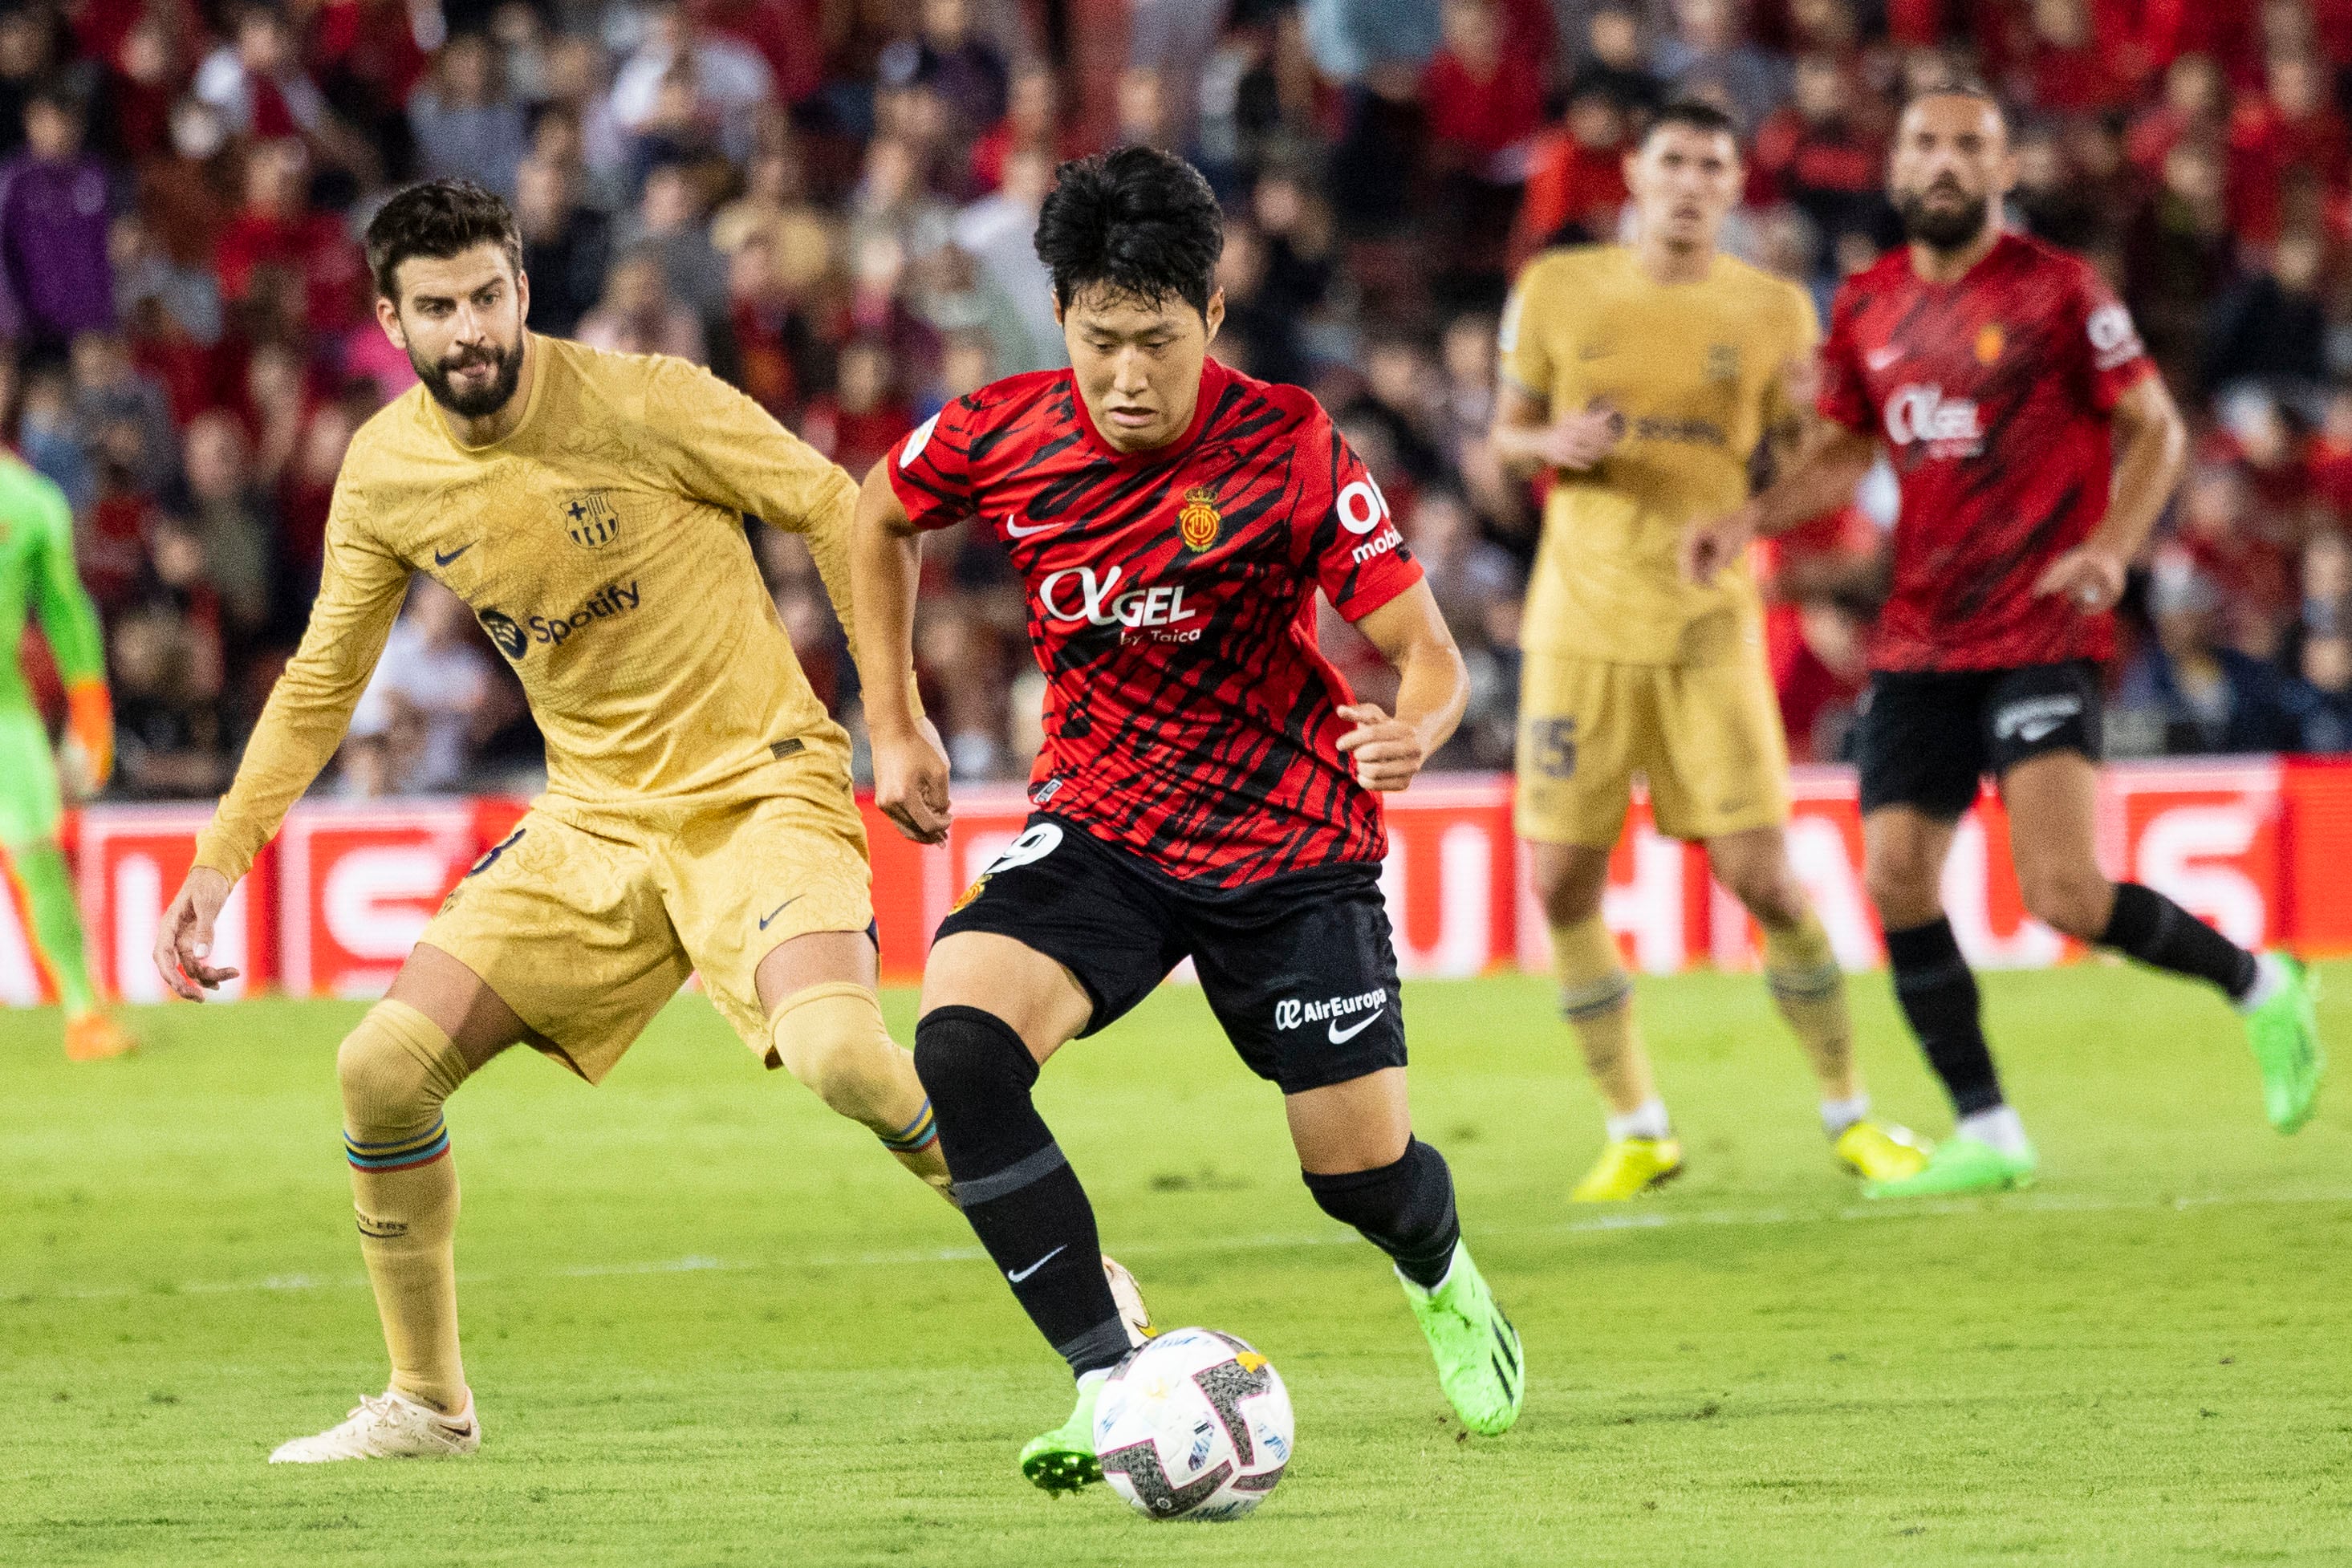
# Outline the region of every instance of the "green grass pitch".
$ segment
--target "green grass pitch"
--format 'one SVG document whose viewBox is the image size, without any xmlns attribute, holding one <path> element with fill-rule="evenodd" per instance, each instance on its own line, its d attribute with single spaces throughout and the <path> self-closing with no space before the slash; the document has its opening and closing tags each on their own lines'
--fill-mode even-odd
<svg viewBox="0 0 2352 1568">
<path fill-rule="evenodd" d="M 513 1051 L 453 1100 L 449 1117 L 466 1193 L 458 1254 L 469 1365 L 488 1440 L 471 1461 L 269 1468 L 273 1444 L 330 1424 L 384 1378 L 382 1348 L 352 1236 L 331 1061 L 358 1005 L 271 1001 L 136 1015 L 150 1048 L 132 1061 L 68 1067 L 50 1013 L 0 1016 L 0 1563 L 184 1564 L 1351 1563 L 1845 1564 L 2352 1563 L 2352 1083 L 2294 1141 L 2270 1133 L 2235 1020 L 2214 1000 L 2171 980 L 2101 965 L 1987 978 L 1990 1026 L 2045 1163 L 2033 1192 L 1926 1207 L 1866 1206 L 1829 1163 L 1801 1061 L 1753 978 L 1704 974 L 1643 984 L 1642 1006 L 1692 1168 L 1667 1194 L 1604 1214 L 1560 1201 L 1599 1142 L 1594 1102 L 1536 979 L 1410 987 L 1417 1125 L 1454 1163 L 1467 1235 L 1525 1335 L 1532 1375 L 1524 1421 L 1504 1440 L 1466 1438 L 1451 1420 L 1385 1262 L 1312 1208 L 1286 1143 L 1277 1098 L 1232 1059 L 1197 992 L 1171 989 L 1046 1072 L 1042 1105 L 1095 1196 L 1108 1247 L 1139 1274 L 1162 1321 L 1228 1328 L 1274 1357 L 1297 1405 L 1298 1460 L 1255 1518 L 1228 1527 L 1150 1524 L 1099 1490 L 1055 1500 L 1019 1481 L 1016 1446 L 1066 1413 L 1067 1380 L 950 1212 L 789 1080 L 760 1071 L 698 997 L 675 1004 L 600 1091 Z M 1858 977 L 1855 1000 L 1881 1111 L 1939 1132 L 1947 1114 L 1895 1018 L 1884 976 Z M 2339 1055 L 2352 1064 L 2351 1005 L 2330 1008 Z"/>
</svg>

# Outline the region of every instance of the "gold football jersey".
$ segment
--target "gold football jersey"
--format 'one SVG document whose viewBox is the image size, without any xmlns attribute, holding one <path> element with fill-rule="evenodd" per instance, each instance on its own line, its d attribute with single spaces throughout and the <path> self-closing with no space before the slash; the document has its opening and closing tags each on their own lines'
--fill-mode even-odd
<svg viewBox="0 0 2352 1568">
<path fill-rule="evenodd" d="M 1704 281 L 1664 286 L 1649 279 L 1629 247 L 1607 246 L 1553 249 L 1530 263 L 1513 289 L 1498 336 L 1503 375 L 1559 416 L 1601 405 L 1622 421 L 1617 447 L 1591 471 L 1555 474 L 1521 633 L 1527 651 L 1629 663 L 1691 665 L 1731 658 L 1756 635 L 1760 611 L 1746 563 L 1702 589 L 1682 579 L 1676 560 L 1681 537 L 1692 522 L 1735 509 L 1748 497 L 1751 459 L 1768 432 L 1801 411 L 1790 403 L 1789 372 L 1809 364 L 1819 331 L 1811 300 L 1798 287 L 1719 254 Z"/>
<path fill-rule="evenodd" d="M 851 478 L 710 373 L 674 358 L 616 354 L 534 335 L 533 372 L 520 424 L 499 442 L 462 447 L 421 384 L 381 410 L 355 436 L 337 484 L 326 531 L 322 583 L 299 648 L 276 684 L 228 793 L 198 843 L 197 862 L 238 878 L 336 749 L 382 651 L 413 571 L 427 573 L 463 597 L 520 679 L 546 743 L 550 808 L 576 815 L 625 806 L 692 804 L 722 794 L 797 740 L 836 730 L 799 666 L 745 536 L 745 513 L 804 535 L 843 625 L 853 626 L 847 555 L 857 489 Z"/>
</svg>

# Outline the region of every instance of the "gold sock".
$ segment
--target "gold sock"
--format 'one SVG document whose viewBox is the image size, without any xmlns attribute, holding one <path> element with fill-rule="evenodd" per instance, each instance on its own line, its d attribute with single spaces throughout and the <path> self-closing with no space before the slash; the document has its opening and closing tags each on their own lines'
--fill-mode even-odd
<svg viewBox="0 0 2352 1568">
<path fill-rule="evenodd" d="M 856 983 L 835 982 L 812 986 L 785 998 L 770 1017 L 769 1065 L 785 1067 L 835 1111 L 869 1128 L 903 1166 L 953 1204 L 952 1184 L 940 1146 L 930 1104 L 915 1070 L 912 1055 L 890 1037 L 873 991 Z"/>
<path fill-rule="evenodd" d="M 443 1101 L 467 1077 L 467 1065 L 448 1037 L 415 1008 L 387 999 L 375 1006 L 344 1042 L 337 1058 L 362 1251 L 376 1299 L 392 1366 L 391 1388 L 447 1415 L 465 1408 L 468 1396 L 460 1357 L 455 1286 L 454 1232 L 459 1207 L 459 1189 L 442 1113 Z"/>
<path fill-rule="evenodd" d="M 1656 1097 L 1649 1062 L 1633 1015 L 1633 982 L 1621 963 L 1615 941 L 1598 914 L 1571 925 L 1551 927 L 1555 971 L 1560 984 L 1560 1010 L 1574 1030 L 1588 1068 L 1610 1113 L 1629 1116 Z"/>
<path fill-rule="evenodd" d="M 1809 908 L 1796 926 L 1765 932 L 1765 978 L 1777 1007 L 1804 1048 L 1819 1081 L 1823 1100 L 1852 1101 L 1864 1092 L 1853 1058 L 1852 1026 L 1842 972 L 1819 916 Z"/>
</svg>

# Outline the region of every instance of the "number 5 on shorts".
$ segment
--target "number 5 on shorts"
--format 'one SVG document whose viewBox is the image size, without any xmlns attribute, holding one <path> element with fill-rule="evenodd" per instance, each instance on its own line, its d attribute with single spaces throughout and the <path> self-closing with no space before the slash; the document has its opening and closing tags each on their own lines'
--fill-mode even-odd
<svg viewBox="0 0 2352 1568">
<path fill-rule="evenodd" d="M 1565 778 L 1573 774 L 1576 752 L 1574 717 L 1530 719 L 1526 731 L 1529 766 L 1544 777 Z"/>
</svg>

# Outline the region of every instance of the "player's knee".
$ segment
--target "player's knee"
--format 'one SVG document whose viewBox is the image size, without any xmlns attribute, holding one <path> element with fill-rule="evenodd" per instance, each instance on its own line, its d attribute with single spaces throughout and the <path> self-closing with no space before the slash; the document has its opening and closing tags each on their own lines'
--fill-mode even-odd
<svg viewBox="0 0 2352 1568">
<path fill-rule="evenodd" d="M 1784 929 L 1801 921 L 1807 910 L 1802 890 L 1785 861 L 1757 866 L 1717 867 L 1716 875 L 1741 905 L 1768 929 Z"/>
<path fill-rule="evenodd" d="M 1038 1075 L 1037 1064 L 1017 1032 L 1006 1021 L 980 1009 L 961 1005 L 933 1008 L 919 1022 L 915 1057 L 916 1069 L 936 1109 L 997 1102 L 1007 1095 L 1025 1096 Z"/>
<path fill-rule="evenodd" d="M 395 1137 L 436 1124 L 444 1100 L 461 1084 L 468 1069 L 451 1039 L 421 1013 L 403 1003 L 389 1000 L 378 1003 L 341 1043 L 337 1055 L 337 1074 L 347 1131 L 363 1142 L 383 1142 L 369 1133 Z"/>
<path fill-rule="evenodd" d="M 1576 924 L 1599 913 L 1606 883 L 1606 860 L 1601 861 L 1601 874 L 1595 877 L 1578 857 L 1538 856 L 1531 875 L 1534 890 L 1549 924 L 1555 928 Z"/>
<path fill-rule="evenodd" d="M 2029 914 L 2064 934 L 2087 942 L 2097 941 L 2104 932 L 2112 909 L 2113 886 L 2094 866 L 2073 866 L 2052 868 L 2021 869 L 2021 893 Z"/>
<path fill-rule="evenodd" d="M 896 1124 L 908 1102 L 920 1097 L 910 1056 L 890 1037 L 872 991 L 854 983 L 836 983 L 810 988 L 784 1000 L 771 1020 L 772 1058 L 838 1113 L 870 1125 Z"/>
<path fill-rule="evenodd" d="M 1935 920 L 1940 910 L 1940 869 L 1923 856 L 1890 854 L 1873 857 L 1865 866 L 1865 889 L 1884 924 L 1890 929 L 1904 929 Z"/>
</svg>

